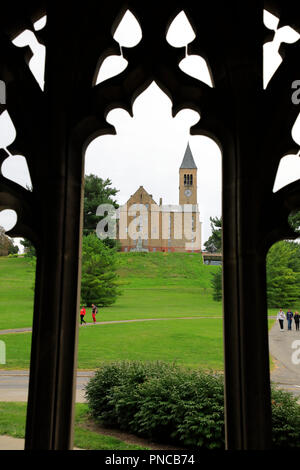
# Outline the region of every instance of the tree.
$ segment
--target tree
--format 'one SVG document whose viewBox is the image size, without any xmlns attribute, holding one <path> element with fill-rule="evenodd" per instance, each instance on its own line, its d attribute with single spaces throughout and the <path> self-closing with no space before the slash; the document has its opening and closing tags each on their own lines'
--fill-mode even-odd
<svg viewBox="0 0 300 470">
<path fill-rule="evenodd" d="M 96 227 L 101 218 L 96 215 L 97 207 L 101 204 L 112 204 L 117 210 L 118 205 L 114 197 L 118 191 L 116 188 L 111 187 L 112 183 L 110 179 L 103 179 L 92 174 L 85 176 L 84 193 L 84 211 L 83 234 L 85 237 L 91 233 L 95 233 Z M 104 242 L 110 246 L 114 246 L 115 242 L 108 239 Z"/>
<path fill-rule="evenodd" d="M 222 216 L 221 218 L 215 217 L 210 217 L 211 226 L 212 234 L 204 244 L 205 250 L 211 253 L 220 252 L 221 252 L 222 248 Z"/>
<path fill-rule="evenodd" d="M 218 270 L 214 273 L 212 275 L 211 283 L 213 290 L 213 300 L 217 301 L 221 301 L 222 299 L 222 268 L 218 268 Z"/>
<path fill-rule="evenodd" d="M 5 234 L 5 230 L 4 228 L 0 226 L 0 256 L 7 256 L 10 254 L 14 254 L 18 253 L 19 249 L 18 246 L 14 245 L 12 239 Z"/>
<path fill-rule="evenodd" d="M 267 258 L 266 270 L 267 274 L 267 291 L 268 307 L 272 308 L 276 308 L 280 307 L 287 308 L 300 301 L 300 293 L 299 289 L 300 281 L 300 246 L 297 242 L 282 241 L 273 245 L 269 251 Z M 212 275 L 211 285 L 213 290 L 213 298 L 216 302 L 222 300 L 222 270 L 221 268 Z"/>
<path fill-rule="evenodd" d="M 103 179 L 92 174 L 85 176 L 84 184 L 84 194 L 83 235 L 85 236 L 96 231 L 96 226 L 102 217 L 97 216 L 96 213 L 97 207 L 101 204 L 111 204 L 118 209 L 118 205 L 116 201 L 113 197 L 117 194 L 118 190 L 111 187 L 112 183 L 110 179 L 103 180 Z M 36 251 L 34 245 L 29 240 L 25 239 L 20 242 L 24 248 L 25 256 L 30 257 L 36 256 Z M 104 243 L 112 248 L 118 246 L 118 241 L 107 238 Z M 32 191 L 31 187 L 27 186 L 28 191 Z"/>
<path fill-rule="evenodd" d="M 295 232 L 299 232 L 300 234 L 300 211 L 295 211 L 291 213 L 288 220 L 289 220 L 290 225 L 291 225 Z"/>
<path fill-rule="evenodd" d="M 24 248 L 24 253 L 26 257 L 30 257 L 31 258 L 36 256 L 36 251 L 34 246 L 31 241 L 28 240 L 28 239 L 24 239 L 20 241 Z"/>
<path fill-rule="evenodd" d="M 275 244 L 271 247 L 267 256 L 267 289 L 268 307 L 288 307 L 300 301 L 299 282 L 300 284 L 300 247 L 297 243 L 282 241 Z"/>
<path fill-rule="evenodd" d="M 116 254 L 116 250 L 107 246 L 104 242 L 98 239 L 96 235 L 92 233 L 83 237 L 82 252 L 82 268 L 81 291 L 81 300 L 84 305 L 89 306 L 93 303 L 99 306 L 107 306 L 113 304 L 120 293 L 117 283 L 116 262 L 117 264 Z"/>
</svg>

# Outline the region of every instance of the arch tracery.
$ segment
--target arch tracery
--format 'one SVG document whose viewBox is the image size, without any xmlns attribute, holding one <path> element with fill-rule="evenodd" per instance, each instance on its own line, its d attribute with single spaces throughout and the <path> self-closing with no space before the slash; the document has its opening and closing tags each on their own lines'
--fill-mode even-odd
<svg viewBox="0 0 300 470">
<path fill-rule="evenodd" d="M 83 153 L 89 141 L 97 135 L 116 132 L 106 120 L 107 113 L 118 106 L 132 114 L 133 102 L 154 80 L 173 102 L 173 115 L 189 107 L 202 115 L 190 132 L 210 136 L 220 144 L 223 154 L 223 180 L 224 318 L 227 444 L 229 448 L 266 448 L 270 441 L 270 423 L 265 284 L 265 255 L 270 245 L 281 238 L 297 238 L 288 224 L 288 214 L 300 206 L 300 180 L 296 181 L 274 194 L 272 190 L 279 161 L 287 153 L 296 154 L 300 149 L 291 136 L 291 129 L 300 110 L 291 101 L 291 83 L 300 75 L 299 62 L 300 42 L 280 46 L 284 61 L 263 90 L 262 51 L 264 42 L 270 39 L 270 31 L 263 25 L 263 7 L 280 18 L 278 28 L 288 24 L 300 33 L 300 7 L 296 2 L 266 0 L 258 6 L 251 2 L 197 2 L 167 1 L 163 2 L 113 1 L 107 3 L 88 0 L 80 4 L 65 2 L 58 5 L 35 0 L 24 2 L 17 11 L 11 3 L 2 8 L 0 23 L 0 78 L 7 86 L 7 102 L 1 103 L 0 112 L 8 109 L 18 136 L 8 148 L 9 153 L 26 155 L 33 186 L 31 193 L 0 174 L 0 209 L 15 209 L 18 214 L 18 223 L 10 234 L 31 238 L 39 247 L 31 376 L 26 440 L 28 448 L 68 448 L 71 442 L 72 400 L 76 346 L 77 299 L 73 294 L 78 291 L 80 240 L 80 215 L 83 169 Z M 185 73 L 178 67 L 186 53 L 186 47 L 173 48 L 165 39 L 168 28 L 178 13 L 184 10 L 196 36 L 187 46 L 188 54 L 203 57 L 213 78 L 213 88 Z M 121 54 L 119 45 L 112 36 L 127 8 L 133 13 L 142 31 L 142 39 L 133 47 L 122 47 L 122 54 L 129 64 L 121 73 L 95 85 L 95 77 L 106 56 Z M 45 89 L 41 90 L 27 67 L 30 51 L 26 47 L 19 49 L 12 44 L 12 39 L 25 29 L 33 31 L 46 48 Z M 254 311 L 255 341 L 249 335 L 246 319 L 249 311 Z M 39 31 L 34 31 L 34 23 L 47 13 L 47 25 Z M 0 164 L 8 157 L 7 151 L 0 149 Z M 40 417 L 44 399 L 49 403 L 49 409 Z M 48 361 L 43 371 L 40 355 L 47 355 Z M 68 329 L 67 341 L 62 341 L 61 330 Z M 75 324 L 70 328 L 70 310 Z"/>
</svg>

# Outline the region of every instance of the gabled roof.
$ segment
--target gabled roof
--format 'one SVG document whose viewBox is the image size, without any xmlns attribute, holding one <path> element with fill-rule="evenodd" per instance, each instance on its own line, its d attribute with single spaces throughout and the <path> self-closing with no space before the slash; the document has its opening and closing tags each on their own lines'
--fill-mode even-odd
<svg viewBox="0 0 300 470">
<path fill-rule="evenodd" d="M 140 186 L 135 192 L 133 195 L 131 195 L 127 202 L 127 203 L 132 199 L 133 199 L 138 195 L 142 193 L 146 199 L 153 204 L 157 204 L 153 198 L 152 195 L 147 192 L 143 186 Z"/>
<path fill-rule="evenodd" d="M 194 160 L 189 144 L 188 142 L 187 146 L 180 169 L 197 169 L 197 167 Z"/>
</svg>

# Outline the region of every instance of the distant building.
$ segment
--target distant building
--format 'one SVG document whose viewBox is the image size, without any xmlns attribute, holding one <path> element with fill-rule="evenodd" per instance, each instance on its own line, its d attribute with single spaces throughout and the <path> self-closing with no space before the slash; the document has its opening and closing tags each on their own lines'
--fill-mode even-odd
<svg viewBox="0 0 300 470">
<path fill-rule="evenodd" d="M 140 186 L 124 205 L 119 208 L 117 234 L 123 252 L 135 251 L 190 252 L 201 252 L 201 226 L 197 201 L 197 168 L 189 145 L 188 143 L 179 172 L 179 205 L 163 205 L 161 197 L 158 204 L 142 185 Z"/>
</svg>

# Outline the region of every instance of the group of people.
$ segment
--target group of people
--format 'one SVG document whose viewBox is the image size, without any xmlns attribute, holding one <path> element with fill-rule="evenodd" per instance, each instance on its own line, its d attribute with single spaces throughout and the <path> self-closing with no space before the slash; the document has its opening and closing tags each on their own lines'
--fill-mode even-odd
<svg viewBox="0 0 300 470">
<path fill-rule="evenodd" d="M 288 330 L 292 330 L 292 325 L 294 319 L 294 321 L 296 330 L 299 330 L 299 324 L 300 316 L 297 310 L 293 313 L 289 308 L 288 310 L 286 314 L 285 314 L 281 308 L 280 309 L 277 315 L 277 319 L 279 322 L 281 332 L 282 331 L 284 331 L 284 322 L 285 318 L 287 320 Z"/>
<path fill-rule="evenodd" d="M 92 316 L 93 322 L 95 325 L 96 321 L 96 314 L 98 313 L 98 309 L 95 304 L 92 304 Z M 84 318 L 86 314 L 86 308 L 83 306 L 80 311 L 81 326 L 84 322 L 86 325 L 86 320 L 85 322 Z"/>
</svg>

